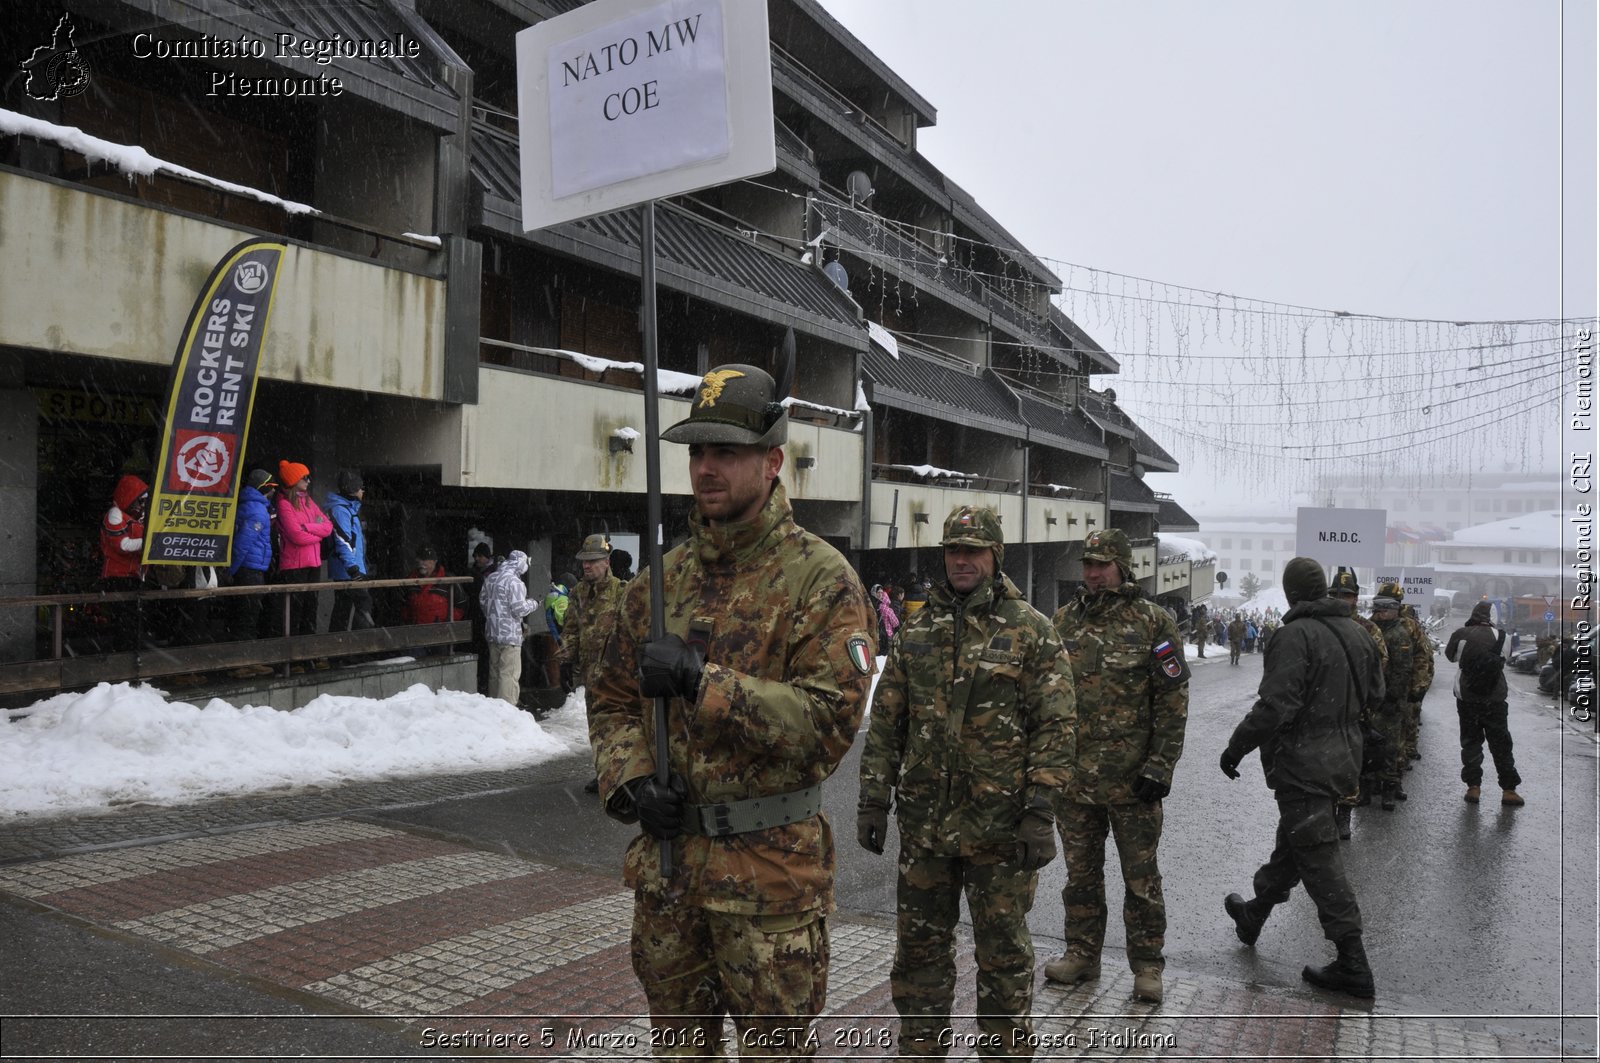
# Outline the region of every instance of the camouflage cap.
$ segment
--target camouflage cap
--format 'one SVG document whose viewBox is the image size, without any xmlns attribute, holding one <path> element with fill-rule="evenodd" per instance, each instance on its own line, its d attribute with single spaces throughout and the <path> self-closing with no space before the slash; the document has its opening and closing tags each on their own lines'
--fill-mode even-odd
<svg viewBox="0 0 1600 1063">
<path fill-rule="evenodd" d="M 1328 593 L 1335 595 L 1346 595 L 1359 596 L 1360 590 L 1358 580 L 1354 573 L 1347 568 L 1341 566 L 1331 583 Z"/>
<path fill-rule="evenodd" d="M 750 365 L 728 363 L 705 374 L 692 402 L 689 417 L 661 432 L 660 439 L 685 444 L 708 443 L 743 445 L 780 446 L 786 441 L 787 410 L 781 403 L 773 378 L 765 371 Z"/>
<path fill-rule="evenodd" d="M 1391 598 L 1398 602 L 1404 600 L 1404 595 L 1400 585 L 1398 582 L 1391 581 L 1380 584 L 1377 590 L 1377 594 L 1386 597 Z"/>
<path fill-rule="evenodd" d="M 1000 517 L 993 508 L 968 505 L 961 505 L 953 508 L 945 522 L 941 546 L 962 545 L 980 547 L 1003 547 L 1004 543 Z"/>
<path fill-rule="evenodd" d="M 1131 570 L 1133 558 L 1132 548 L 1125 532 L 1117 528 L 1109 528 L 1092 532 L 1085 541 L 1084 561 L 1113 562 Z"/>
<path fill-rule="evenodd" d="M 578 561 L 590 561 L 608 558 L 611 552 L 611 545 L 605 535 L 597 533 L 588 536 L 575 556 Z"/>
</svg>

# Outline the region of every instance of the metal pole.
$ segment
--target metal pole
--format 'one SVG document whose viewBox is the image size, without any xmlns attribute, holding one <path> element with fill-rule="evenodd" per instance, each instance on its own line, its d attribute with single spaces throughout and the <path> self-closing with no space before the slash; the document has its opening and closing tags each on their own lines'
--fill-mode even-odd
<svg viewBox="0 0 1600 1063">
<path fill-rule="evenodd" d="M 651 640 L 662 637 L 665 632 L 661 479 L 659 445 L 658 373 L 656 282 L 656 231 L 655 204 L 652 200 L 641 206 L 641 268 L 643 349 L 647 492 L 646 556 L 648 565 L 651 609 Z M 655 756 L 656 781 L 668 786 L 670 772 L 666 698 L 656 697 L 654 706 Z M 660 864 L 663 880 L 673 874 L 673 847 L 670 838 L 660 841 Z"/>
</svg>

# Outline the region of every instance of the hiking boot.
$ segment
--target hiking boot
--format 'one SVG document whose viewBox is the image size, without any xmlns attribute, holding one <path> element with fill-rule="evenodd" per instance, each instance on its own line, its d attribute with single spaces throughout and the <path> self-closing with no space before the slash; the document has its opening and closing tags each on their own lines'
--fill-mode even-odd
<svg viewBox="0 0 1600 1063">
<path fill-rule="evenodd" d="M 584 793 L 598 794 L 599 790 L 599 785 L 598 778 L 593 778 L 584 787 Z"/>
<path fill-rule="evenodd" d="M 1353 933 L 1336 944 L 1338 954 L 1333 962 L 1323 967 L 1305 966 L 1302 972 L 1303 979 L 1320 988 L 1341 992 L 1360 998 L 1372 998 L 1375 994 L 1375 984 L 1359 933 Z"/>
<path fill-rule="evenodd" d="M 1480 786 L 1476 785 L 1472 785 L 1468 787 L 1463 799 L 1469 803 L 1478 804 L 1480 800 L 1481 792 Z"/>
<path fill-rule="evenodd" d="M 1394 786 L 1393 790 L 1394 796 L 1397 800 L 1403 802 L 1408 800 L 1408 795 L 1404 790 L 1402 784 L 1397 782 Z"/>
<path fill-rule="evenodd" d="M 1246 902 L 1240 894 L 1228 894 L 1224 902 L 1225 910 L 1235 924 L 1237 938 L 1243 943 L 1253 946 L 1258 938 L 1268 914 L 1272 906 L 1255 899 Z"/>
<path fill-rule="evenodd" d="M 1335 807 L 1339 840 L 1350 840 L 1352 835 L 1351 826 L 1351 807 L 1347 805 L 1340 805 Z"/>
<path fill-rule="evenodd" d="M 1155 968 L 1145 968 L 1135 972 L 1133 991 L 1132 995 L 1135 1000 L 1159 1004 L 1163 999 L 1163 992 L 1161 971 Z"/>
<path fill-rule="evenodd" d="M 1502 805 L 1507 806 L 1518 807 L 1525 804 L 1525 800 L 1513 789 L 1504 789 L 1502 797 Z"/>
<path fill-rule="evenodd" d="M 1386 784 L 1382 789 L 1380 806 L 1385 811 L 1392 811 L 1396 809 L 1395 793 L 1396 787 L 1392 784 Z"/>
<path fill-rule="evenodd" d="M 1068 985 L 1099 979 L 1101 972 L 1099 957 L 1089 957 L 1070 953 L 1045 965 L 1044 972 L 1047 979 Z"/>
</svg>

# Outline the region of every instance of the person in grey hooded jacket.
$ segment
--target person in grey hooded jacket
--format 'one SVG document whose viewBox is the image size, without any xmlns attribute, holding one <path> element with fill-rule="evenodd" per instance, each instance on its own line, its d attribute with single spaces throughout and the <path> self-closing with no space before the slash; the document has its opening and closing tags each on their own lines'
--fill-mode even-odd
<svg viewBox="0 0 1600 1063">
<path fill-rule="evenodd" d="M 1316 905 L 1325 936 L 1337 946 L 1337 960 L 1321 968 L 1305 966 L 1301 976 L 1316 986 L 1371 998 L 1375 982 L 1363 948 L 1361 916 L 1355 895 L 1346 877 L 1339 850 L 1335 803 L 1358 789 L 1363 750 L 1361 713 L 1369 699 L 1382 696 L 1384 680 L 1377 649 L 1369 635 L 1353 620 L 1345 603 L 1329 596 L 1325 574 L 1316 560 L 1297 556 L 1284 569 L 1283 586 L 1291 607 L 1268 649 L 1256 703 L 1234 731 L 1220 761 L 1222 772 L 1236 780 L 1240 761 L 1253 749 L 1259 749 L 1266 780 L 1280 808 L 1273 855 L 1255 872 L 1251 901 L 1230 893 L 1224 903 L 1240 941 L 1253 946 L 1272 907 L 1287 901 L 1294 886 L 1301 882 Z"/>
<path fill-rule="evenodd" d="M 480 595 L 490 660 L 490 679 L 489 696 L 499 698 L 515 706 L 520 698 L 521 649 L 525 634 L 522 623 L 524 618 L 541 607 L 541 602 L 527 598 L 525 579 L 529 566 L 529 557 L 523 551 L 512 551 L 503 562 L 486 577 Z"/>
</svg>

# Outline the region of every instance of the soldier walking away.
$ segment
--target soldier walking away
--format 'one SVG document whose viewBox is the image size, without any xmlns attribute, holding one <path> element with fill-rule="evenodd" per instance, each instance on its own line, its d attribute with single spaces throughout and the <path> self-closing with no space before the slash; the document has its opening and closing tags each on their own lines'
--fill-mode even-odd
<svg viewBox="0 0 1600 1063">
<path fill-rule="evenodd" d="M 1197 658 L 1204 659 L 1208 628 L 1206 617 L 1206 611 L 1204 606 L 1197 606 L 1191 614 L 1191 622 L 1193 630 Z"/>
<path fill-rule="evenodd" d="M 661 566 L 665 635 L 651 639 L 651 581 L 642 577 L 630 583 L 603 665 L 595 677 L 590 726 L 604 807 L 611 817 L 643 827 L 625 856 L 624 879 L 635 892 L 632 962 L 649 1004 L 655 1037 L 683 1054 L 717 1056 L 729 1013 L 743 1046 L 761 1045 L 778 1057 L 811 1056 L 817 1041 L 811 1025 L 825 1001 L 829 952 L 826 917 L 835 907 L 833 831 L 821 813 L 821 787 L 847 753 L 861 722 L 873 670 L 873 613 L 864 587 L 843 555 L 798 525 L 781 480 L 788 417 L 771 375 L 753 366 L 729 364 L 706 373 L 685 419 L 660 434 L 663 440 L 689 445 L 689 478 L 694 497 L 688 540 L 666 553 Z M 666 699 L 665 782 L 657 781 L 655 703 Z M 663 875 L 660 840 L 671 840 L 671 875 Z"/>
<path fill-rule="evenodd" d="M 1400 602 L 1399 622 L 1411 645 L 1412 673 L 1403 696 L 1405 710 L 1402 717 L 1404 747 L 1399 760 L 1403 771 L 1412 771 L 1412 761 L 1420 759 L 1419 738 L 1422 721 L 1421 710 L 1422 702 L 1433 681 L 1435 668 L 1433 643 L 1411 606 L 1404 602 L 1404 593 L 1399 582 L 1388 582 L 1379 587 L 1378 594 Z"/>
<path fill-rule="evenodd" d="M 1372 599 L 1372 619 L 1383 635 L 1387 650 L 1384 667 L 1385 693 L 1373 717 L 1373 727 L 1383 738 L 1388 752 L 1377 772 L 1377 788 L 1384 811 L 1394 811 L 1397 801 L 1407 800 L 1407 796 L 1401 784 L 1401 773 L 1408 758 L 1404 751 L 1406 718 L 1409 711 L 1407 696 L 1414 672 L 1412 661 L 1412 643 L 1400 620 L 1398 599 L 1381 594 Z"/>
<path fill-rule="evenodd" d="M 899 829 L 896 950 L 889 982 L 900 1021 L 900 1057 L 944 1057 L 956 980 L 954 933 L 964 892 L 971 916 L 977 964 L 978 1055 L 1031 1055 L 1034 954 L 1026 917 L 1033 905 L 1039 870 L 1055 858 L 1054 793 L 1068 784 L 1075 753 L 1075 700 L 1070 666 L 1055 630 L 1000 570 L 1004 548 L 1000 519 L 992 509 L 961 506 L 951 511 L 943 530 L 945 581 L 931 589 L 926 607 L 912 615 L 890 649 L 876 692 L 860 770 L 858 840 L 865 849 L 882 855 L 892 801 Z"/>
<path fill-rule="evenodd" d="M 1240 615 L 1236 614 L 1226 628 L 1231 665 L 1238 665 L 1247 630 L 1245 622 Z"/>
<path fill-rule="evenodd" d="M 1283 586 L 1290 607 L 1267 655 L 1255 705 L 1235 729 L 1220 759 L 1221 771 L 1231 779 L 1239 778 L 1238 765 L 1250 751 L 1259 748 L 1265 779 L 1278 804 L 1279 818 L 1272 855 L 1254 874 L 1252 900 L 1230 893 L 1223 902 L 1240 941 L 1253 947 L 1272 908 L 1287 901 L 1295 884 L 1302 883 L 1316 906 L 1325 936 L 1337 946 L 1337 959 L 1324 967 L 1305 966 L 1301 977 L 1317 986 L 1368 998 L 1375 995 L 1374 979 L 1363 948 L 1361 919 L 1356 897 L 1345 875 L 1337 837 L 1335 801 L 1356 789 L 1362 756 L 1361 709 L 1367 701 L 1382 691 L 1383 677 L 1376 648 L 1349 615 L 1345 604 L 1328 597 L 1323 569 L 1313 558 L 1295 557 L 1284 567 Z"/>
<path fill-rule="evenodd" d="M 584 688 L 586 712 L 590 717 L 593 713 L 593 677 L 601 663 L 606 642 L 615 626 L 615 619 L 626 583 L 615 575 L 611 562 L 611 544 L 603 533 L 587 536 L 575 557 L 581 567 L 581 578 L 572 591 L 565 618 L 561 648 L 565 666 L 571 669 L 573 681 Z M 598 793 L 598 775 L 584 788 L 587 793 Z"/>
<path fill-rule="evenodd" d="M 1057 815 L 1068 879 L 1064 890 L 1067 954 L 1044 967 L 1048 979 L 1069 984 L 1098 978 L 1107 916 L 1103 868 L 1107 834 L 1113 832 L 1125 886 L 1123 914 L 1135 999 L 1159 1003 L 1163 998 L 1162 980 L 1166 912 L 1157 855 L 1163 820 L 1163 807 L 1183 745 L 1187 718 L 1190 673 L 1175 622 L 1167 612 L 1145 597 L 1133 576 L 1131 546 L 1123 530 L 1112 528 L 1091 534 L 1084 545 L 1084 587 L 1052 618 L 1072 665 L 1078 701 L 1077 763 L 1073 779 L 1058 795 Z"/>
<path fill-rule="evenodd" d="M 1465 800 L 1476 805 L 1480 800 L 1483 769 L 1483 744 L 1487 741 L 1505 806 L 1518 807 L 1526 803 L 1515 788 L 1522 782 L 1514 764 L 1513 743 L 1508 724 L 1508 689 L 1505 677 L 1505 633 L 1492 625 L 1489 603 L 1481 601 L 1474 606 L 1466 625 L 1453 632 L 1446 646 L 1446 659 L 1460 666 L 1454 687 L 1459 721 L 1462 768 L 1461 778 L 1467 785 Z"/>
<path fill-rule="evenodd" d="M 1329 596 L 1340 601 L 1346 605 L 1353 620 L 1368 633 L 1379 653 L 1382 666 L 1387 669 L 1388 653 L 1383 633 L 1369 618 L 1360 615 L 1357 608 L 1360 589 L 1355 573 L 1340 565 L 1330 585 Z M 1336 815 L 1340 840 L 1349 840 L 1351 836 L 1351 817 L 1353 806 L 1370 804 L 1370 791 L 1375 788 L 1376 780 L 1369 777 L 1366 765 L 1378 763 L 1377 749 L 1366 747 L 1380 745 L 1364 741 L 1363 749 L 1362 782 L 1360 792 L 1340 796 L 1336 808 Z M 1379 704 L 1370 701 L 1363 705 L 1360 723 L 1364 738 L 1369 732 L 1376 734 L 1372 724 Z"/>
<path fill-rule="evenodd" d="M 480 602 L 485 616 L 485 632 L 490 654 L 490 696 L 503 700 L 514 706 L 519 705 L 522 662 L 522 646 L 526 635 L 523 619 L 540 608 L 540 601 L 527 598 L 524 578 L 529 566 L 529 557 L 523 551 L 512 551 L 508 557 L 491 571 L 484 581 Z"/>
</svg>

